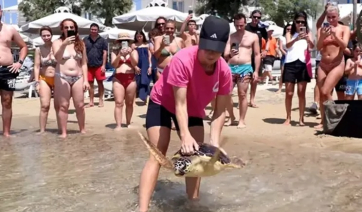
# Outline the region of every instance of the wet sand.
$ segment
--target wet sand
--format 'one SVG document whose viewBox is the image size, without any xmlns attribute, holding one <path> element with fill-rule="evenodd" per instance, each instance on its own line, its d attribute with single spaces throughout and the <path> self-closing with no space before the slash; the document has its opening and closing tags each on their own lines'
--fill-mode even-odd
<svg viewBox="0 0 362 212">
<path fill-rule="evenodd" d="M 284 102 L 284 93 L 278 95 L 274 91 L 277 86 L 270 86 L 271 90 L 260 89 L 257 94 L 257 104 L 260 108 L 249 108 L 246 121 L 248 128 L 238 129 L 234 126 L 224 128 L 222 135 L 229 138 L 225 148 L 229 155 L 241 157 L 248 162 L 244 169 L 224 172 L 216 176 L 202 179 L 201 199 L 197 206 L 191 208 L 185 197 L 184 181 L 162 168 L 150 211 L 181 212 L 189 211 L 212 212 L 234 211 L 243 212 L 289 212 L 293 211 L 304 212 L 356 212 L 362 209 L 362 139 L 340 138 L 317 134 L 313 127 L 318 121 L 314 116 L 306 115 L 305 120 L 307 126 L 286 126 L 282 125 L 285 117 Z M 134 129 L 124 129 L 119 132 L 114 132 L 113 101 L 106 101 L 103 108 L 94 107 L 86 109 L 88 134 L 82 135 L 77 133 L 77 126 L 74 110 L 70 110 L 68 127 L 70 131 L 69 138 L 64 140 L 57 138 L 55 116 L 53 109 L 49 114 L 48 127 L 51 131 L 44 135 L 35 135 L 38 125 L 39 99 L 15 98 L 14 105 L 13 130 L 17 137 L 0 140 L 0 211 L 9 212 L 17 211 L 52 212 L 74 211 L 79 212 L 127 212 L 135 210 L 137 202 L 139 175 L 149 154 L 135 131 L 139 130 L 146 132 L 143 128 L 146 106 L 135 106 L 133 122 Z M 180 144 L 174 131 L 168 155 L 174 153 Z M 313 99 L 312 87 L 310 85 L 307 91 L 308 107 Z M 298 110 L 294 109 L 292 116 L 293 120 L 298 121 Z M 204 120 L 207 134 L 209 129 L 208 120 Z M 293 108 L 297 108 L 297 99 L 295 95 Z"/>
</svg>

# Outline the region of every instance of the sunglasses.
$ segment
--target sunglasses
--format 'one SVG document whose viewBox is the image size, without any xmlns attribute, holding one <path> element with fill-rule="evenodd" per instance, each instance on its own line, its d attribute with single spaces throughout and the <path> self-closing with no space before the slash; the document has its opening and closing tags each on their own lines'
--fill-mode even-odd
<svg viewBox="0 0 362 212">
<path fill-rule="evenodd" d="M 70 30 L 68 29 L 74 29 L 74 26 L 64 26 L 64 29 Z"/>
<path fill-rule="evenodd" d="M 253 16 L 254 19 L 261 19 L 261 16 Z"/>
<path fill-rule="evenodd" d="M 162 26 L 166 24 L 164 23 L 157 23 L 158 26 Z"/>
<path fill-rule="evenodd" d="M 305 24 L 305 21 L 294 21 L 298 24 Z"/>
</svg>

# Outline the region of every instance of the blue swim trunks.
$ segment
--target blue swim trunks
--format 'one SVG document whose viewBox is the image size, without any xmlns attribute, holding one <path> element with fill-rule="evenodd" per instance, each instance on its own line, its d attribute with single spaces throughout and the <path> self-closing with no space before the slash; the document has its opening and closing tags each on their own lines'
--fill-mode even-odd
<svg viewBox="0 0 362 212">
<path fill-rule="evenodd" d="M 247 64 L 235 65 L 229 64 L 233 78 L 233 82 L 235 83 L 243 81 L 246 78 L 251 78 L 253 74 L 253 69 L 251 65 L 252 64 Z"/>
</svg>

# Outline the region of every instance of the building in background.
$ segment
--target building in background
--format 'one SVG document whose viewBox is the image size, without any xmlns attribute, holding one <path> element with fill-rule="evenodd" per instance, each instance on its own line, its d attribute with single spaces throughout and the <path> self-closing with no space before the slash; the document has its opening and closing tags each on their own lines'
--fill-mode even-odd
<svg viewBox="0 0 362 212">
<path fill-rule="evenodd" d="M 164 2 L 165 6 L 178 11 L 187 13 L 190 10 L 194 10 L 196 6 L 197 1 L 195 0 L 158 0 Z M 139 10 L 145 8 L 152 2 L 154 2 L 154 0 L 134 0 L 137 2 L 136 5 L 136 10 Z"/>
</svg>

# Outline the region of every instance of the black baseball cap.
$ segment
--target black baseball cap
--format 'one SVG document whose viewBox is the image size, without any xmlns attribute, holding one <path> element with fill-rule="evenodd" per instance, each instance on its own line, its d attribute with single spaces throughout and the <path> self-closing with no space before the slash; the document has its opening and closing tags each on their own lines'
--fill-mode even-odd
<svg viewBox="0 0 362 212">
<path fill-rule="evenodd" d="M 207 17 L 203 23 L 200 33 L 200 38 L 199 49 L 216 51 L 217 52 L 223 53 L 225 49 L 227 42 L 229 38 L 230 31 L 230 27 L 229 22 L 222 18 L 217 17 L 212 15 L 211 15 Z"/>
</svg>

